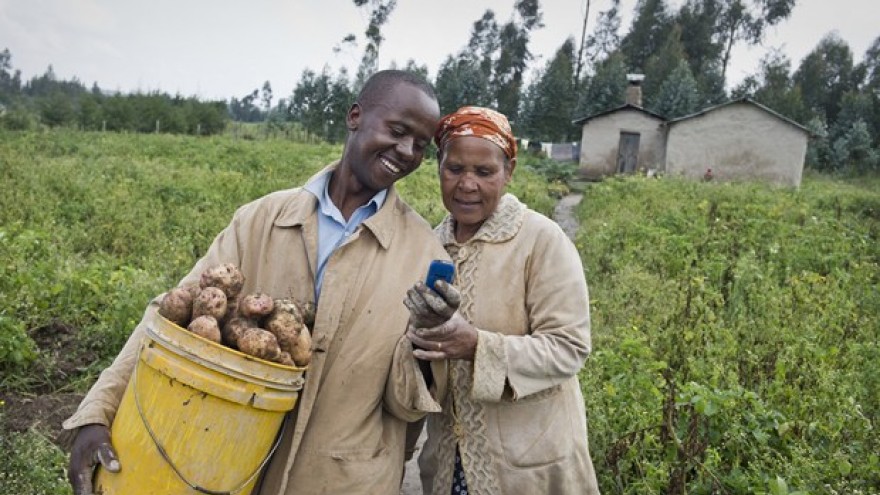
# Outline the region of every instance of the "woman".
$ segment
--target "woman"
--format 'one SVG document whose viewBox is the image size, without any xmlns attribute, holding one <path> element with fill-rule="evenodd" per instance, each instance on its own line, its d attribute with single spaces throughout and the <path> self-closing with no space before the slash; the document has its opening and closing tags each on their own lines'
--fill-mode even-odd
<svg viewBox="0 0 880 495">
<path fill-rule="evenodd" d="M 505 116 L 488 108 L 464 107 L 442 119 L 434 137 L 438 150 L 439 173 L 443 202 L 449 213 L 435 231 L 456 265 L 456 287 L 438 281 L 434 292 L 421 283 L 410 289 L 405 303 L 412 314 L 408 335 L 414 345 L 416 357 L 431 362 L 435 393 L 444 410 L 427 417 L 428 437 L 419 460 L 425 494 L 598 494 L 597 482 L 588 449 L 585 407 L 577 377 L 590 351 L 589 299 L 582 266 L 576 248 L 556 224 L 504 192 L 516 167 L 516 144 Z"/>
</svg>

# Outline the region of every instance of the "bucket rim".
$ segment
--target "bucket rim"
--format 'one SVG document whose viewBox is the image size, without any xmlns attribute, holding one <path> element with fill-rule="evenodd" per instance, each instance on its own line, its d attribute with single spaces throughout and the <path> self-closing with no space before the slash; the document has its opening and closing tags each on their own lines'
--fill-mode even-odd
<svg viewBox="0 0 880 495">
<path fill-rule="evenodd" d="M 182 354 L 196 362 L 223 372 L 241 376 L 248 380 L 257 380 L 275 386 L 289 386 L 299 390 L 303 384 L 303 375 L 307 368 L 280 364 L 261 359 L 206 339 L 179 326 L 157 313 L 153 325 L 146 325 L 146 333 L 151 340 L 175 353 Z"/>
</svg>

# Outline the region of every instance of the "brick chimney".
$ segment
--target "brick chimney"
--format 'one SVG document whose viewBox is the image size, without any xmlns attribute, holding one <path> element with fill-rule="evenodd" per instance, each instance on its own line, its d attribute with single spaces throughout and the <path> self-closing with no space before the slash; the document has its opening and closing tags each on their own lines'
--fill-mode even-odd
<svg viewBox="0 0 880 495">
<path fill-rule="evenodd" d="M 633 105 L 638 107 L 642 107 L 642 99 L 641 84 L 645 76 L 642 74 L 627 74 L 627 78 L 628 84 L 625 93 L 625 100 L 626 104 Z"/>
</svg>

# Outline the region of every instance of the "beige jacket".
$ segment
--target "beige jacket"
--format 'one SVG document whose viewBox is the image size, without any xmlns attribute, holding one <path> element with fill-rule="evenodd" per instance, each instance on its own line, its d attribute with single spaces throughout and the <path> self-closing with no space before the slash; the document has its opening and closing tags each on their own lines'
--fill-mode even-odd
<svg viewBox="0 0 880 495">
<path fill-rule="evenodd" d="M 427 389 L 404 334 L 409 313 L 403 303 L 406 290 L 423 277 L 432 258 L 449 259 L 426 222 L 406 204 L 391 187 L 382 208 L 358 228 L 357 232 L 333 253 L 327 265 L 313 331 L 313 356 L 296 409 L 289 416 L 285 436 L 262 480 L 260 494 L 397 494 L 403 472 L 406 423 L 420 418 L 427 412 L 440 410 Z M 317 233 L 316 198 L 302 188 L 276 192 L 241 207 L 181 284 L 194 282 L 206 267 L 227 261 L 239 265 L 246 278 L 244 293 L 260 290 L 274 297 L 291 297 L 306 301 L 314 300 Z M 91 423 L 111 424 L 132 370 L 144 330 L 155 313 L 159 297 L 150 304 L 143 319 L 113 363 L 101 375 L 64 428 L 69 429 Z"/>
<path fill-rule="evenodd" d="M 598 494 L 596 477 L 588 449 L 585 407 L 577 377 L 591 349 L 588 292 L 580 259 L 574 245 L 554 222 L 526 207 L 508 193 L 473 238 L 463 244 L 455 242 L 452 219 L 448 217 L 435 230 L 456 264 L 456 284 L 462 292 L 461 314 L 479 330 L 475 361 L 450 360 L 446 376 L 434 366 L 437 380 L 448 383 L 448 392 L 441 399 L 443 413 L 428 415 L 428 438 L 419 460 L 425 494 L 448 495 L 451 488 L 456 442 L 460 450 L 469 492 L 479 494 Z"/>
</svg>

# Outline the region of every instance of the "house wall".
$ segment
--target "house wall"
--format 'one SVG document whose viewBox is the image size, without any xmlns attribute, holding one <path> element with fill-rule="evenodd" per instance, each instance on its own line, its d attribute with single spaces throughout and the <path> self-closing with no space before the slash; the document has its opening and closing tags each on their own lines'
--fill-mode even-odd
<svg viewBox="0 0 880 495">
<path fill-rule="evenodd" d="M 580 174 L 589 179 L 596 179 L 617 173 L 618 146 L 621 132 L 634 132 L 640 134 L 638 168 L 642 169 L 659 168 L 663 166 L 664 144 L 664 136 L 661 126 L 662 120 L 633 109 L 628 108 L 592 119 L 583 124 L 580 154 Z"/>
<path fill-rule="evenodd" d="M 701 179 L 710 167 L 714 180 L 762 180 L 782 185 L 799 187 L 802 174 L 808 139 L 807 132 L 751 104 L 744 102 L 726 106 L 689 119 L 676 122 L 669 127 L 666 145 L 666 158 L 665 167 L 667 174 Z"/>
</svg>

